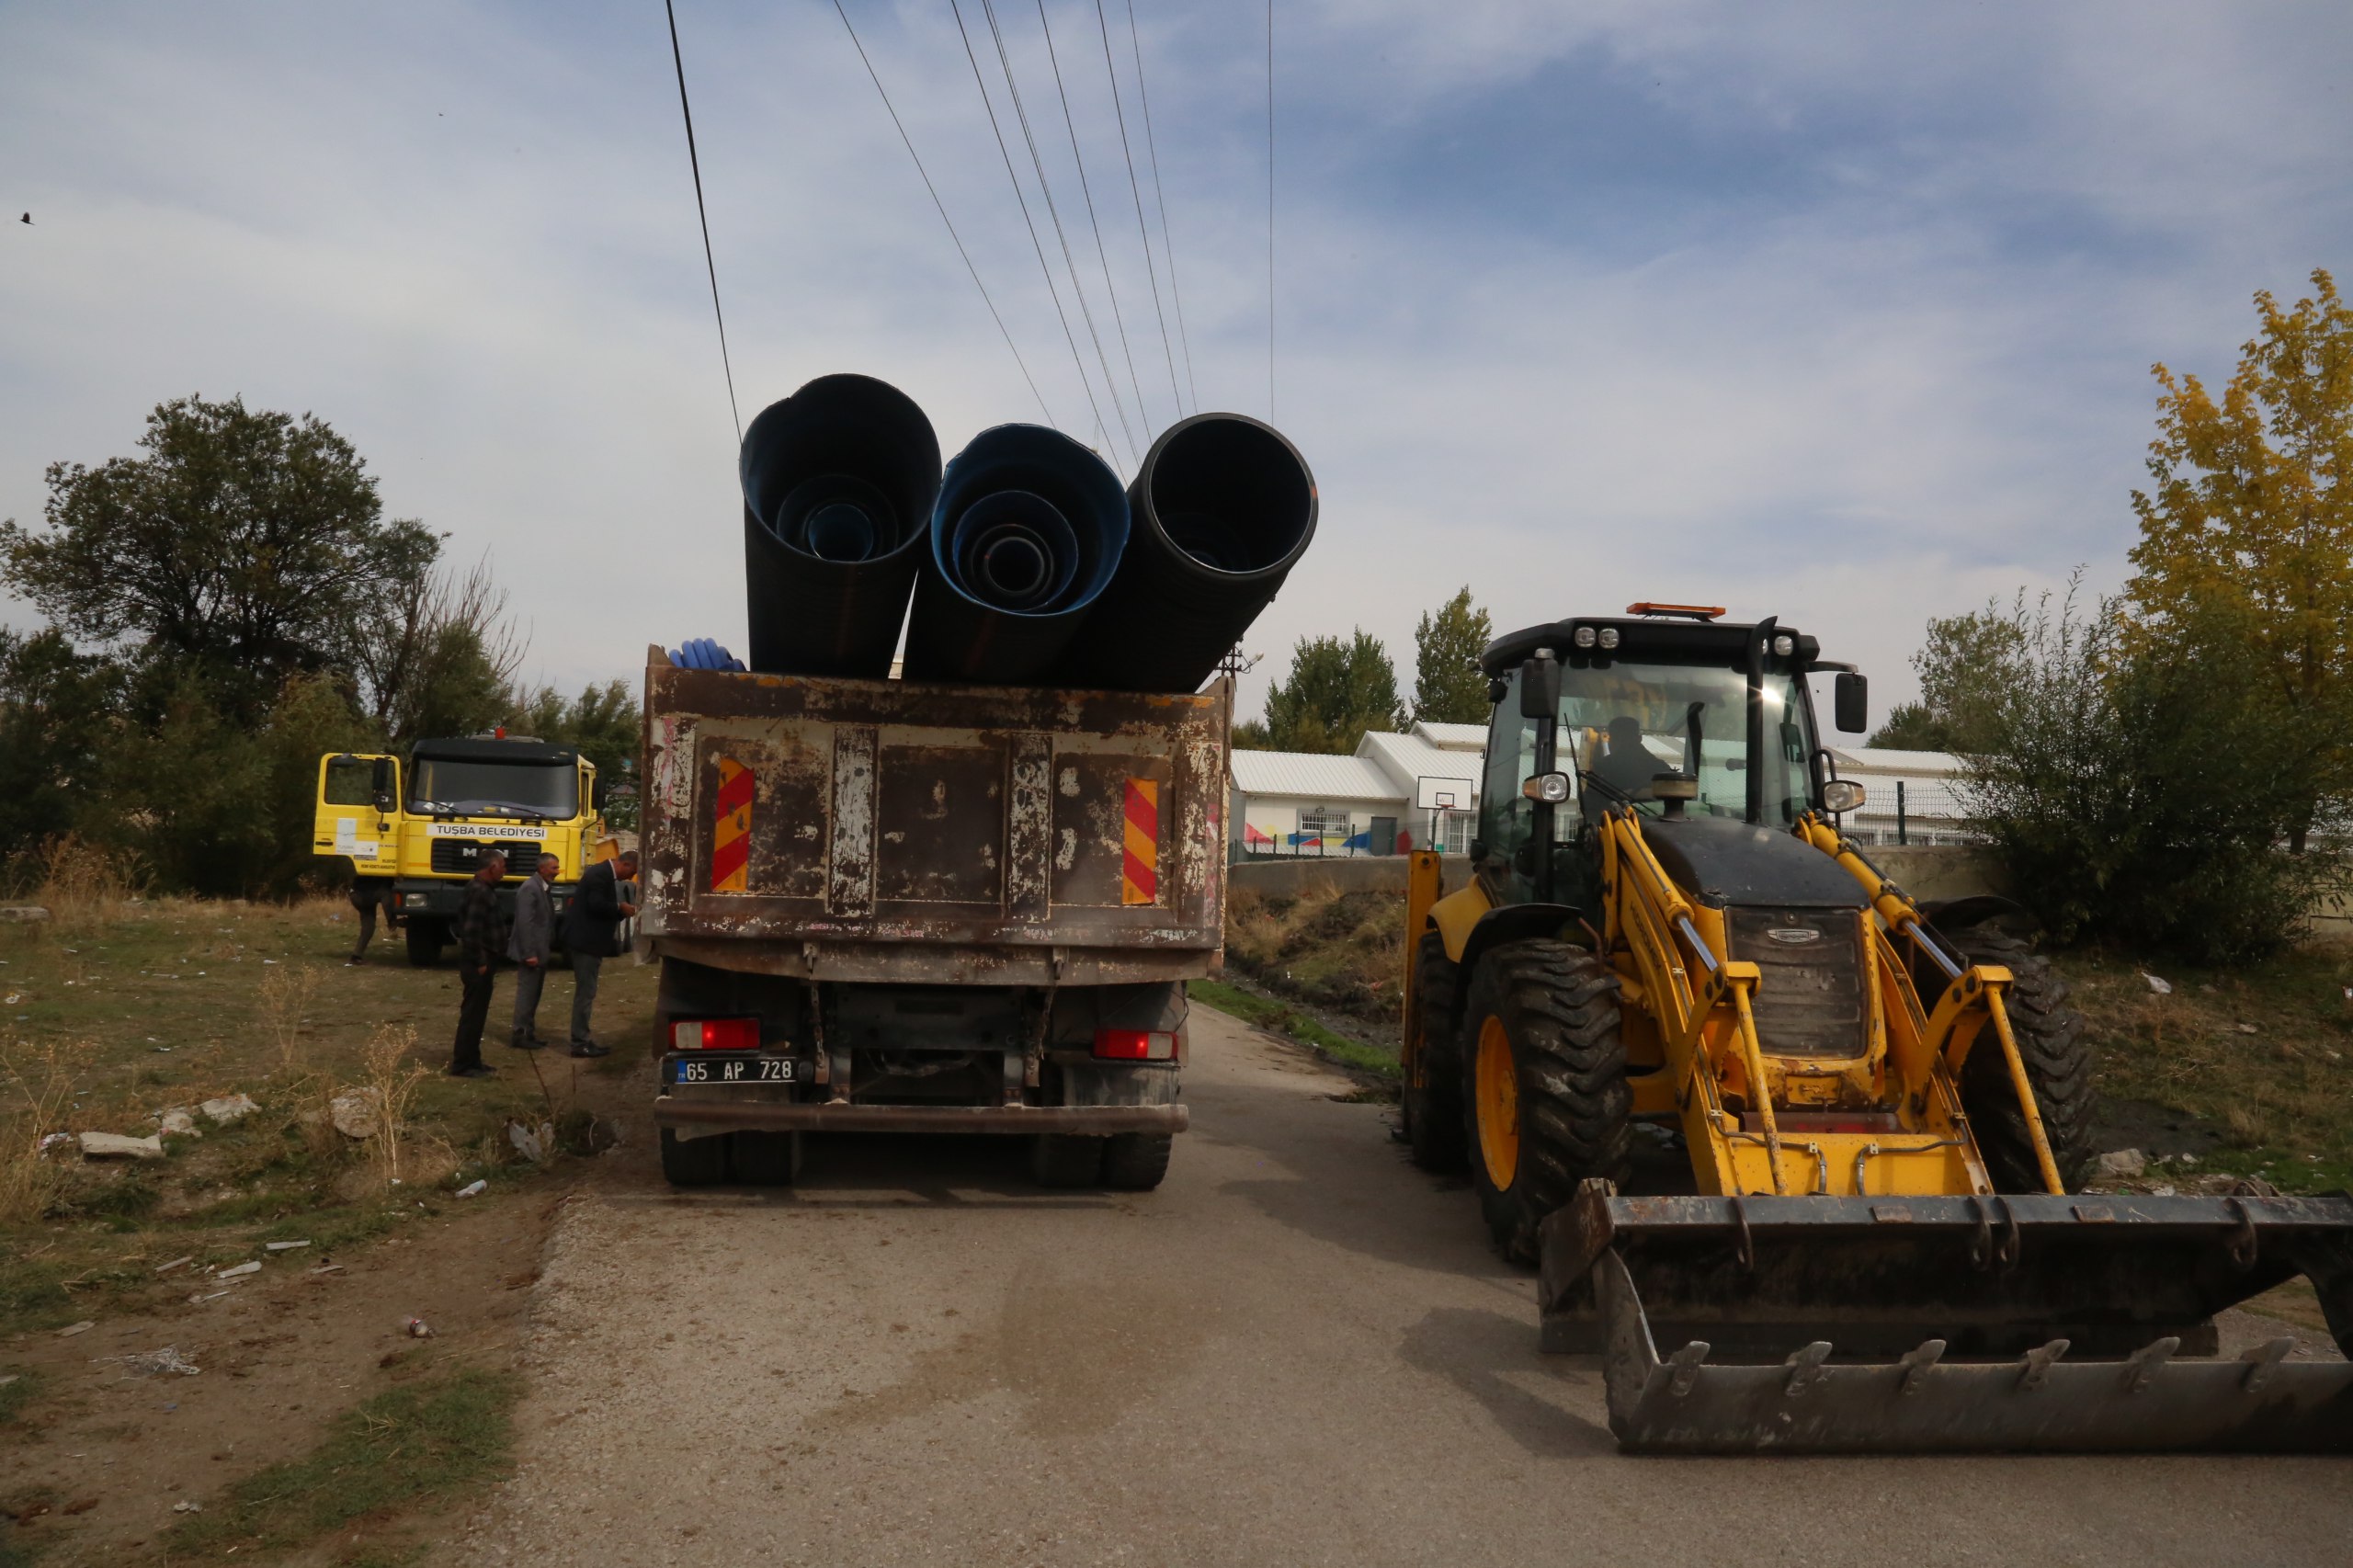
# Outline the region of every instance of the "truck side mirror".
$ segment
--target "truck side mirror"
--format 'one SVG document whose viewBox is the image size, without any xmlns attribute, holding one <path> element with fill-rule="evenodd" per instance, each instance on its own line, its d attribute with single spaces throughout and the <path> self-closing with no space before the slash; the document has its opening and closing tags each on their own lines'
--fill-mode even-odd
<svg viewBox="0 0 2353 1568">
<path fill-rule="evenodd" d="M 1844 733 L 1859 733 L 1868 730 L 1868 692 L 1866 677 L 1858 672 L 1839 672 L 1835 677 L 1834 691 L 1835 722 L 1838 730 Z"/>
<path fill-rule="evenodd" d="M 591 804 L 594 809 L 600 811 L 604 808 L 608 795 L 608 786 L 604 777 L 600 774 L 594 779 L 591 789 Z"/>
<path fill-rule="evenodd" d="M 380 757 L 373 760 L 371 774 L 371 801 L 378 811 L 391 810 L 393 795 L 392 760 L 387 757 Z"/>
<path fill-rule="evenodd" d="M 1561 667 L 1550 650 L 1544 649 L 1524 663 L 1521 672 L 1520 693 L 1520 711 L 1523 718 L 1557 718 L 1561 691 Z"/>
</svg>

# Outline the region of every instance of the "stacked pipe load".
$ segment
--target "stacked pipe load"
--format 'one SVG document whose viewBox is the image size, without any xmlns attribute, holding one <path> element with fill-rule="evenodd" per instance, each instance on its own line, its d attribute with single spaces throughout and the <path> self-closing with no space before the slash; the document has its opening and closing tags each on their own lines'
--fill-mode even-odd
<svg viewBox="0 0 2353 1568">
<path fill-rule="evenodd" d="M 756 416 L 742 445 L 751 669 L 765 673 L 882 678 L 904 619 L 906 679 L 978 684 L 1048 684 L 1137 691 L 1197 691 L 1275 595 L 1313 539 L 1318 509 L 1313 479 L 1296 449 L 1272 427 L 1237 414 L 1195 415 L 1160 436 L 1127 491 L 1095 452 L 1047 426 L 1005 424 L 982 432 L 942 470 L 932 426 L 905 394 L 872 378 L 840 374 L 815 380 Z"/>
<path fill-rule="evenodd" d="M 1162 434 L 1148 451 L 1129 493 L 1132 519 L 1129 547 L 1116 575 L 1054 672 L 1063 684 L 1138 691 L 1197 691 L 1272 599 L 1313 538 L 1319 502 L 1311 472 L 1294 446 L 1269 426 L 1241 415 L 1215 413 L 1188 416 Z"/>
<path fill-rule="evenodd" d="M 872 378 L 843 373 L 814 380 L 756 415 L 743 442 L 738 470 L 744 493 L 750 665 L 755 671 L 877 678 L 887 676 L 942 476 L 938 439 L 921 408 L 896 388 Z"/>
<path fill-rule="evenodd" d="M 931 551 L 916 585 L 904 665 L 907 679 L 1023 685 L 1041 678 L 1063 651 L 1117 571 L 1130 538 L 1129 502 L 1112 471 L 1090 450 L 1054 429 L 1030 425 L 1004 425 L 980 433 L 949 465 L 931 525 Z"/>
</svg>

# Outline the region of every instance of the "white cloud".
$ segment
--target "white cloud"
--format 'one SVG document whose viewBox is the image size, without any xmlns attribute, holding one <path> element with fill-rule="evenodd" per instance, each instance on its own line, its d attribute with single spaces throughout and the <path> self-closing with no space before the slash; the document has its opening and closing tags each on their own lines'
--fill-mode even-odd
<svg viewBox="0 0 2353 1568">
<path fill-rule="evenodd" d="M 2258 286 L 2289 291 L 2343 252 L 2352 221 L 2339 171 L 2349 111 L 2317 85 L 2345 51 L 2341 12 L 2199 7 L 1788 10 L 1714 4 L 1442 7 L 1358 0 L 1279 13 L 1284 143 L 1279 418 L 1318 471 L 1324 522 L 1307 568 L 1249 639 L 1267 654 L 1246 706 L 1299 636 L 1367 626 L 1409 665 L 1413 619 L 1464 581 L 1506 627 L 1645 597 L 1698 599 L 1796 620 L 1873 669 L 1880 708 L 1904 696 L 1919 623 L 2090 562 L 2096 584 L 2120 576 L 2156 358 L 2226 370 Z M 646 641 L 743 634 L 733 452 L 664 28 L 642 6 L 517 13 L 448 4 L 371 15 L 255 6 L 12 12 L 0 20 L 0 142 L 17 152 L 0 267 L 0 515 L 39 516 L 43 463 L 127 452 L 150 405 L 190 391 L 320 414 L 353 438 L 381 477 L 388 510 L 446 528 L 461 560 L 488 549 L 533 628 L 536 667 L 565 684 L 632 672 Z M 818 372 L 855 368 L 904 385 L 930 410 L 945 447 L 1035 407 L 829 6 L 707 9 L 680 13 L 743 415 Z M 1266 381 L 1260 9 L 1226 3 L 1143 17 L 1156 125 L 1202 403 L 1261 413 Z M 945 7 L 854 7 L 863 38 L 1048 403 L 1083 434 L 1085 398 Z M 1153 425 L 1171 403 L 1090 7 L 1055 6 L 1056 37 Z M 1491 177 L 1635 193 L 1608 244 L 1512 201 L 1465 213 L 1447 189 L 1386 177 L 1441 135 L 1487 138 L 1451 152 Z M 1513 116 L 1555 82 L 1616 84 L 1690 143 L 1654 189 L 1635 147 L 1529 138 Z M 1032 120 L 1122 389 L 1129 386 L 1032 14 L 1002 6 Z"/>
</svg>

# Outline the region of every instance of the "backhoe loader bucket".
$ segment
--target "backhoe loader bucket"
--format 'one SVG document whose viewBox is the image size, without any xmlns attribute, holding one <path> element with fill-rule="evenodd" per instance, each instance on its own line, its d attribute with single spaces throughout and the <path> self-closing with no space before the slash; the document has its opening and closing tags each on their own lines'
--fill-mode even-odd
<svg viewBox="0 0 2353 1568">
<path fill-rule="evenodd" d="M 1610 1426 L 1625 1450 L 1650 1453 L 2201 1450 L 2353 1453 L 2353 1363 L 2286 1360 L 2295 1342 L 2282 1337 L 2234 1359 L 2215 1359 L 2213 1314 L 2302 1273 L 2313 1282 L 2339 1347 L 2353 1352 L 2353 1199 L 2067 1196 L 1855 1198 L 1617 1197 L 1594 1181 L 1542 1226 L 1540 1293 L 1546 1349 L 1602 1353 Z"/>
</svg>

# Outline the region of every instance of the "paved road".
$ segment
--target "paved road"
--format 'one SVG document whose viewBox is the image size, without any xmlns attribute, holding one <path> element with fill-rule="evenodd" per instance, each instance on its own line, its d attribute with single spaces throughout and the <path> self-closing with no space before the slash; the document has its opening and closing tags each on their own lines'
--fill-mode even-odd
<svg viewBox="0 0 2353 1568">
<path fill-rule="evenodd" d="M 1593 1362 L 1536 1354 L 1532 1282 L 1487 1253 L 1468 1190 L 1415 1173 L 1390 1140 L 1381 1108 L 1343 1100 L 1349 1085 L 1285 1046 L 1198 1009 L 1187 1094 L 1196 1119 L 1159 1193 L 1112 1197 L 1043 1195 L 1027 1183 L 1017 1151 L 988 1142 L 849 1141 L 820 1151 L 799 1191 L 669 1196 L 641 1153 L 563 1220 L 543 1283 L 522 1471 L 458 1549 L 462 1560 L 531 1563 L 1067 1564 L 2344 1564 L 2353 1557 L 2353 1461 L 2304 1460 L 1638 1460 L 1614 1453 Z"/>
</svg>

